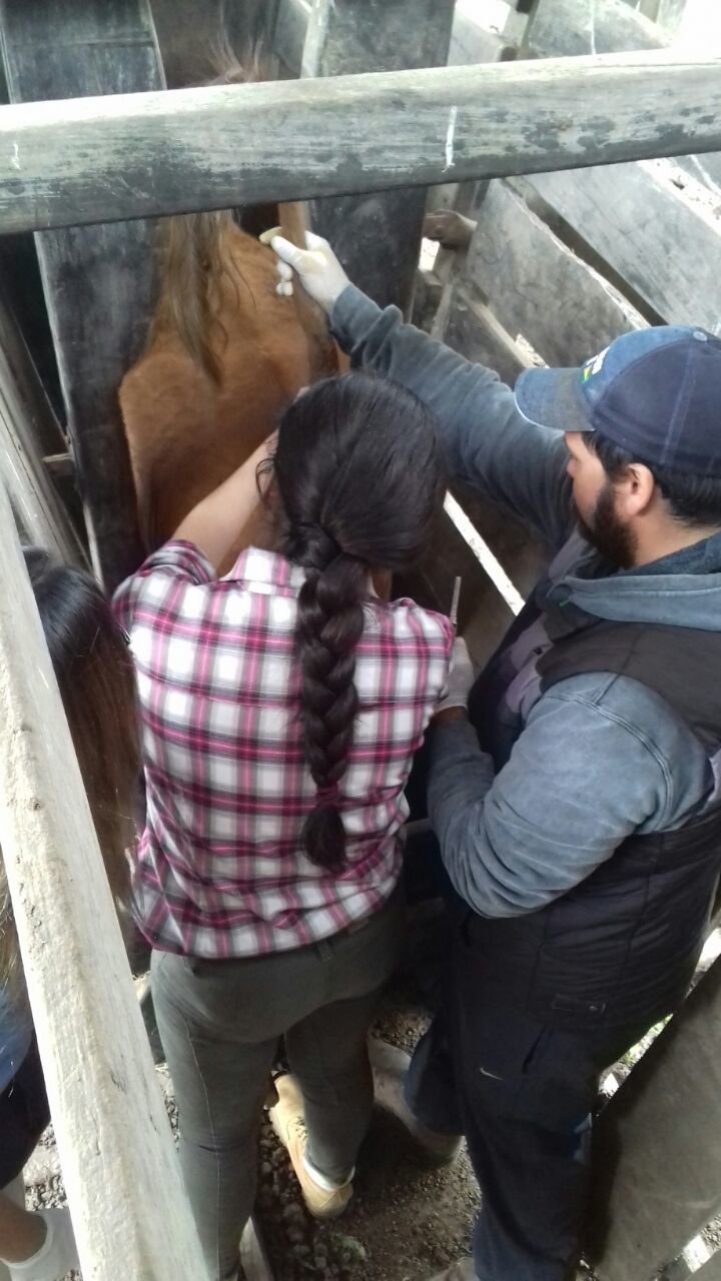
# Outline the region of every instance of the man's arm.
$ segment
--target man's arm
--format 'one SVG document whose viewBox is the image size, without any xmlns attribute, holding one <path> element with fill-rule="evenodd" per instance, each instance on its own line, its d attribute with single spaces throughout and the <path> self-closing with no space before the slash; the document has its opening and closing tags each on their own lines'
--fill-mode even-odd
<svg viewBox="0 0 721 1281">
<path fill-rule="evenodd" d="M 669 823 L 672 783 L 666 761 L 656 744 L 594 701 L 571 694 L 571 679 L 541 697 L 531 713 L 507 763 L 495 777 L 491 758 L 480 750 L 475 731 L 467 721 L 453 721 L 433 728 L 430 735 L 429 816 L 440 843 L 443 861 L 456 891 L 480 916 L 509 917 L 532 912 L 572 889 L 608 859 L 626 836 L 647 823 L 650 830 Z M 700 780 L 689 779 L 689 797 Z M 675 798 L 673 805 L 688 803 L 687 797 Z"/>
<path fill-rule="evenodd" d="M 552 549 L 560 548 L 570 533 L 573 521 L 570 481 L 565 472 L 567 454 L 561 434 L 529 424 L 517 410 L 513 393 L 489 368 L 468 361 L 404 321 L 396 307 L 381 309 L 351 284 L 325 241 L 309 236 L 309 250 L 303 251 L 275 236 L 272 247 L 298 272 L 305 287 L 328 313 L 333 334 L 354 365 L 372 369 L 407 386 L 432 409 L 438 421 L 451 476 L 470 485 L 532 527 Z"/>
</svg>

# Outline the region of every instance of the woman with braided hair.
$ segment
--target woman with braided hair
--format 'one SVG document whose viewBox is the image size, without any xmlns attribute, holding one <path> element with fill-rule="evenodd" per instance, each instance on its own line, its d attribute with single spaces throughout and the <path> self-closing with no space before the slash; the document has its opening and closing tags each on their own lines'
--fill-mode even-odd
<svg viewBox="0 0 721 1281">
<path fill-rule="evenodd" d="M 415 562 L 428 540 L 442 495 L 442 475 L 433 422 L 418 400 L 394 384 L 356 373 L 318 383 L 296 399 L 282 416 L 276 438 L 190 513 L 175 534 L 119 591 L 115 607 L 132 640 L 142 713 L 148 817 L 134 877 L 141 929 L 153 945 L 152 982 L 159 1027 L 178 1099 L 183 1173 L 213 1281 L 237 1277 L 239 1236 L 254 1203 L 257 1129 L 281 1035 L 292 1074 L 280 1078 L 272 1124 L 288 1149 L 309 1211 L 320 1218 L 340 1214 L 351 1197 L 355 1161 L 374 1102 L 366 1039 L 380 990 L 395 965 L 402 938 L 401 828 L 407 813 L 404 790 L 413 758 L 444 687 L 453 637 L 449 621 L 406 600 L 384 600 L 389 573 Z M 215 573 L 259 499 L 260 490 L 271 518 L 273 550 L 248 547 L 222 580 Z"/>
</svg>

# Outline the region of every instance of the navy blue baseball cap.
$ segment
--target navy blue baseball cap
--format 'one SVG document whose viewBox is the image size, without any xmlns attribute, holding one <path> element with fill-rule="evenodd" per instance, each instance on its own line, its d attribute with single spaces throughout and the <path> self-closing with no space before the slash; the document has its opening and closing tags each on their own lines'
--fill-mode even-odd
<svg viewBox="0 0 721 1281">
<path fill-rule="evenodd" d="M 515 385 L 516 402 L 523 417 L 536 424 L 564 431 L 596 431 L 640 460 L 691 474 L 721 477 L 721 340 L 699 328 L 680 326 L 657 326 L 622 335 L 580 368 L 530 369 L 522 372 Z"/>
</svg>

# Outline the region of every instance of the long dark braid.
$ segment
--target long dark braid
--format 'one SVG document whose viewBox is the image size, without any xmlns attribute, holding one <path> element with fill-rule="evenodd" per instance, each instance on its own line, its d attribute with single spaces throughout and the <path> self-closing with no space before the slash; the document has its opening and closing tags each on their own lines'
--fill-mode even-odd
<svg viewBox="0 0 721 1281">
<path fill-rule="evenodd" d="M 342 865 L 345 852 L 345 834 L 338 803 L 338 784 L 345 771 L 358 705 L 358 696 L 354 681 L 356 647 L 363 630 L 362 598 L 367 592 L 365 568 L 360 562 L 337 552 L 328 552 L 328 538 L 320 537 L 312 550 L 320 565 L 310 569 L 300 593 L 296 639 L 301 666 L 300 715 L 305 750 L 311 774 L 318 788 L 318 804 L 306 821 L 303 832 L 303 844 L 318 863 L 330 869 Z"/>
<path fill-rule="evenodd" d="M 295 641 L 301 677 L 299 715 L 307 763 L 318 790 L 316 806 L 305 821 L 302 836 L 304 848 L 315 863 L 329 870 L 340 870 L 346 858 L 346 835 L 342 819 L 339 784 L 346 770 L 358 707 L 358 695 L 354 681 L 356 648 L 364 629 L 364 605 L 369 596 L 371 568 L 402 568 L 420 554 L 442 494 L 441 467 L 431 418 L 416 398 L 393 383 L 356 373 L 318 383 L 294 401 L 281 419 L 274 465 L 281 551 L 307 571 L 299 596 Z"/>
</svg>

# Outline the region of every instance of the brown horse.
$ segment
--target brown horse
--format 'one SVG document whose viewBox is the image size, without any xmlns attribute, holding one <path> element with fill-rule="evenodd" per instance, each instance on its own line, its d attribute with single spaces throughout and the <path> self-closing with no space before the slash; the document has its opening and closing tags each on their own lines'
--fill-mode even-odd
<svg viewBox="0 0 721 1281">
<path fill-rule="evenodd" d="M 166 542 L 191 508 L 241 464 L 272 431 L 280 409 L 304 386 L 318 378 L 338 371 L 340 357 L 320 311 L 299 288 L 291 298 L 278 296 L 275 254 L 236 222 L 231 211 L 176 216 L 165 221 L 157 302 L 145 351 L 121 382 L 119 397 L 134 477 L 140 526 L 149 550 Z M 289 203 L 260 213 L 260 225 L 280 224 L 288 237 L 303 245 L 305 223 L 302 206 Z M 236 64 L 219 79 L 225 83 L 252 78 Z M 245 543 L 259 531 L 245 531 Z"/>
</svg>

